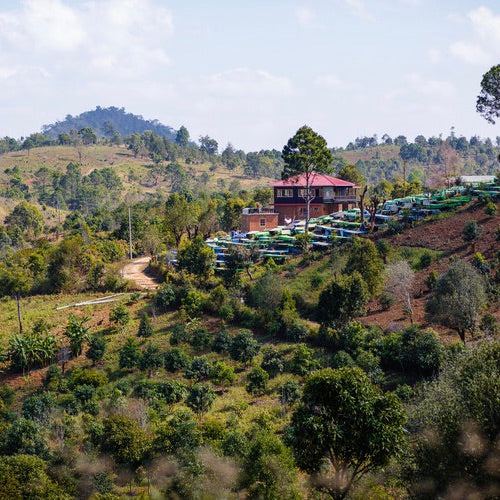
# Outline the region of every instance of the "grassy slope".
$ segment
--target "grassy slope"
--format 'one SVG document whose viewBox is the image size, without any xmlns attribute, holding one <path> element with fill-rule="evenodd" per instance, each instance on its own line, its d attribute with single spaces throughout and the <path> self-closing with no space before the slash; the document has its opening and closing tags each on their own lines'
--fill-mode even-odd
<svg viewBox="0 0 500 500">
<path fill-rule="evenodd" d="M 136 199 L 141 199 L 155 192 L 168 192 L 170 188 L 170 180 L 161 178 L 156 186 L 148 186 L 148 174 L 151 163 L 150 159 L 146 157 L 135 158 L 132 152 L 124 146 L 107 146 L 97 145 L 84 147 L 82 157 L 82 172 L 85 176 L 93 170 L 107 167 L 113 168 L 120 177 L 124 185 L 124 193 L 129 195 Z M 70 146 L 53 146 L 32 149 L 29 154 L 25 151 L 18 151 L 0 155 L 0 187 L 5 185 L 10 178 L 4 171 L 17 165 L 21 171 L 24 182 L 31 187 L 36 180 L 34 174 L 41 166 L 58 169 L 64 173 L 67 163 L 79 161 L 78 153 L 76 149 Z M 275 180 L 266 177 L 255 179 L 244 176 L 240 170 L 230 171 L 219 164 L 214 172 L 209 171 L 210 163 L 205 163 L 193 165 L 178 161 L 186 170 L 191 179 L 195 179 L 205 172 L 209 174 L 209 182 L 202 188 L 209 191 L 217 188 L 217 179 L 223 179 L 226 183 L 226 188 L 234 180 L 239 182 L 242 189 L 250 189 L 257 186 L 267 186 Z M 2 199 L 0 210 L 0 223 L 11 209 L 15 201 Z M 129 174 L 133 174 L 133 178 L 129 178 Z"/>
</svg>

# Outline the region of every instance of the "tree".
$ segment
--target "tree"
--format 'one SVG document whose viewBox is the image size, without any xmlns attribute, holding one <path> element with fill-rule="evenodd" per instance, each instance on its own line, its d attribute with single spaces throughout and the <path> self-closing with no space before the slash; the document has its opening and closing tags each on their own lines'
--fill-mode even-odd
<svg viewBox="0 0 500 500">
<path fill-rule="evenodd" d="M 182 147 L 185 148 L 189 145 L 189 133 L 186 127 L 185 126 L 181 126 L 178 131 L 176 135 L 176 139 L 175 139 L 177 144 Z"/>
<path fill-rule="evenodd" d="M 333 159 L 332 153 L 328 148 L 325 139 L 307 126 L 302 126 L 293 137 L 289 139 L 282 152 L 282 156 L 284 161 L 284 168 L 282 174 L 282 179 L 286 180 L 302 174 L 305 181 L 306 219 L 305 230 L 308 233 L 310 213 L 310 203 L 315 197 L 314 193 L 310 188 L 316 173 L 324 173 L 330 171 L 330 165 Z"/>
<path fill-rule="evenodd" d="M 195 384 L 189 389 L 189 393 L 186 400 L 186 404 L 195 412 L 199 414 L 206 413 L 211 407 L 216 398 L 216 394 L 212 388 L 209 384 Z"/>
<path fill-rule="evenodd" d="M 380 182 L 378 185 L 372 188 L 368 192 L 369 197 L 368 200 L 367 209 L 370 215 L 370 232 L 373 232 L 375 224 L 376 213 L 380 206 L 384 204 L 386 200 L 390 197 L 389 187 L 393 187 L 389 183 L 385 182 Z M 364 221 L 364 214 L 363 219 Z"/>
<path fill-rule="evenodd" d="M 147 313 L 142 313 L 141 318 L 137 334 L 138 337 L 142 337 L 146 338 L 151 337 L 152 333 L 153 335 L 153 330 L 151 322 Z"/>
<path fill-rule="evenodd" d="M 114 415 L 104 420 L 104 425 L 102 441 L 102 447 L 104 451 L 110 452 L 118 463 L 130 465 L 138 465 L 146 456 L 149 451 L 150 445 L 150 440 L 148 435 L 141 429 L 136 421 L 122 415 Z"/>
<path fill-rule="evenodd" d="M 96 362 L 100 361 L 103 359 L 106 349 L 106 344 L 107 346 L 106 339 L 100 334 L 96 333 L 91 337 L 89 341 L 89 345 L 88 349 L 86 353 L 86 357 L 92 361 L 92 365 L 95 366 Z"/>
<path fill-rule="evenodd" d="M 261 367 L 273 378 L 279 374 L 283 372 L 284 366 L 283 358 L 278 350 L 273 347 L 267 347 L 263 352 L 263 360 L 261 363 Z"/>
<path fill-rule="evenodd" d="M 348 259 L 343 273 L 348 274 L 358 271 L 366 283 L 370 294 L 375 294 L 381 282 L 381 276 L 383 269 L 383 263 L 378 253 L 375 245 L 371 240 L 358 238 L 353 238 L 349 250 Z"/>
<path fill-rule="evenodd" d="M 85 127 L 81 129 L 80 129 L 78 133 L 82 140 L 84 145 L 96 144 L 97 140 L 97 136 L 93 128 L 89 127 Z"/>
<path fill-rule="evenodd" d="M 117 328 L 124 328 L 130 321 L 130 313 L 127 307 L 123 304 L 118 304 L 112 309 L 109 315 L 110 321 L 115 324 Z"/>
<path fill-rule="evenodd" d="M 30 236 L 38 236 L 43 229 L 44 223 L 42 214 L 35 206 L 23 201 L 14 207 L 11 213 L 9 213 L 5 219 L 5 224 L 8 228 L 12 228 L 16 226 L 24 232 L 29 233 Z"/>
<path fill-rule="evenodd" d="M 338 172 L 337 175 L 339 178 L 353 183 L 357 185 L 357 186 L 361 186 L 365 184 L 365 179 L 356 167 L 356 166 L 351 164 L 347 164 L 342 166 Z"/>
<path fill-rule="evenodd" d="M 345 276 L 334 281 L 321 292 L 318 303 L 318 316 L 323 324 L 334 324 L 332 323 L 345 324 L 355 317 L 363 315 L 365 307 L 369 297 L 368 287 L 359 272 L 355 271 L 349 276 Z"/>
<path fill-rule="evenodd" d="M 163 364 L 163 356 L 159 348 L 151 343 L 148 343 L 145 349 L 142 353 L 139 364 L 141 370 L 148 370 L 148 378 L 152 378 L 154 370 L 160 368 Z"/>
<path fill-rule="evenodd" d="M 386 290 L 393 294 L 398 299 L 403 299 L 412 324 L 413 324 L 413 310 L 411 300 L 411 296 L 415 278 L 415 274 L 406 260 L 399 260 L 388 265 L 385 271 L 385 286 Z"/>
<path fill-rule="evenodd" d="M 500 117 L 500 64 L 494 66 L 484 74 L 481 83 L 481 90 L 480 94 L 477 98 L 476 105 L 476 110 L 490 123 L 495 124 L 495 119 Z"/>
<path fill-rule="evenodd" d="M 462 492 L 467 496 L 481 496 L 482 492 L 495 491 L 498 487 L 497 467 L 488 467 L 497 455 L 498 433 L 500 422 L 500 406 L 494 402 L 499 399 L 500 377 L 500 342 L 481 342 L 473 349 L 464 349 L 455 355 L 452 362 L 446 363 L 438 378 L 425 384 L 408 407 L 409 426 L 412 430 L 412 440 L 411 457 L 403 457 L 403 478 L 409 483 L 409 497 L 414 498 L 443 498 L 451 492 Z"/>
<path fill-rule="evenodd" d="M 300 388 L 299 384 L 295 381 L 289 381 L 284 384 L 278 389 L 279 393 L 279 400 L 282 405 L 285 413 L 287 408 L 297 402 L 300 398 Z"/>
<path fill-rule="evenodd" d="M 472 242 L 472 253 L 475 253 L 476 249 L 475 250 L 476 241 L 480 236 L 482 231 L 482 227 L 478 225 L 475 220 L 469 220 L 465 225 L 463 230 L 461 234 L 463 240 L 467 242 Z"/>
<path fill-rule="evenodd" d="M 53 481 L 47 473 L 48 463 L 38 457 L 26 454 L 21 455 L 5 456 L 0 458 L 0 498 L 15 500 L 49 498 L 62 500 L 70 498 L 59 485 Z"/>
<path fill-rule="evenodd" d="M 64 334 L 68 339 L 73 357 L 76 357 L 82 354 L 84 344 L 89 340 L 89 327 L 85 326 L 85 323 L 89 321 L 90 318 L 86 317 L 79 320 L 72 312 L 68 318 L 68 323 L 65 328 Z"/>
<path fill-rule="evenodd" d="M 211 138 L 207 135 L 205 136 L 200 136 L 199 138 L 200 146 L 200 150 L 206 153 L 211 156 L 216 155 L 218 151 L 218 144 L 216 140 Z"/>
<path fill-rule="evenodd" d="M 404 440 L 404 413 L 397 397 L 390 393 L 382 393 L 359 368 L 344 367 L 337 370 L 327 369 L 312 374 L 305 383 L 300 404 L 293 414 L 289 434 L 291 444 L 298 466 L 308 472 L 324 474 L 323 487 L 332 498 L 345 498 L 354 482 L 367 473 L 384 466 L 401 451 Z M 323 466 L 326 459 L 327 471 Z"/>
<path fill-rule="evenodd" d="M 189 357 L 182 349 L 178 348 L 172 348 L 165 353 L 164 358 L 164 366 L 167 371 L 171 372 L 175 372 L 187 367 L 190 361 Z"/>
<path fill-rule="evenodd" d="M 127 338 L 125 344 L 120 348 L 119 353 L 119 364 L 120 368 L 132 369 L 138 366 L 141 358 L 141 353 L 138 346 L 136 341 L 132 338 Z"/>
<path fill-rule="evenodd" d="M 456 330 L 465 345 L 466 333 L 475 333 L 481 310 L 486 302 L 485 285 L 482 277 L 465 261 L 458 260 L 444 273 L 440 275 L 436 283 L 433 295 L 429 299 L 426 305 L 426 311 L 432 319 Z"/>
<path fill-rule="evenodd" d="M 296 485 L 296 474 L 293 459 L 290 451 L 278 437 L 268 430 L 255 430 L 251 437 L 249 446 L 243 461 L 243 468 L 241 480 L 242 486 L 248 491 L 248 498 L 255 499 L 279 499 L 294 500 L 300 498 Z"/>
<path fill-rule="evenodd" d="M 205 244 L 204 238 L 200 235 L 181 247 L 177 255 L 178 263 L 179 268 L 184 269 L 202 278 L 208 278 L 213 272 L 213 266 L 215 263 L 215 255 L 213 250 Z"/>
<path fill-rule="evenodd" d="M 229 352 L 232 359 L 248 363 L 256 356 L 259 351 L 259 344 L 255 339 L 251 331 L 247 330 L 242 330 L 233 337 L 230 347 Z"/>
<path fill-rule="evenodd" d="M 255 366 L 250 372 L 247 376 L 247 380 L 246 389 L 248 393 L 256 395 L 262 395 L 265 391 L 267 387 L 267 383 L 269 379 L 269 375 L 261 366 Z"/>
<path fill-rule="evenodd" d="M 7 295 L 15 298 L 17 306 L 17 312 L 19 328 L 19 332 L 21 335 L 23 331 L 23 327 L 20 301 L 22 296 L 26 295 L 31 289 L 33 282 L 32 277 L 27 269 L 18 265 L 8 267 L 0 265 L 0 295 Z"/>
</svg>

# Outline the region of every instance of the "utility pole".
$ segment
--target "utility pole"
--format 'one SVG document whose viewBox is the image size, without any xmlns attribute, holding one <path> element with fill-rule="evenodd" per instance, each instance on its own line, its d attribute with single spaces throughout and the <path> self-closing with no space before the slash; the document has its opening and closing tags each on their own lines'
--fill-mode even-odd
<svg viewBox="0 0 500 500">
<path fill-rule="evenodd" d="M 132 235 L 131 216 L 131 210 L 129 206 L 128 210 L 128 214 L 129 232 L 129 250 L 130 260 L 132 260 Z"/>
</svg>

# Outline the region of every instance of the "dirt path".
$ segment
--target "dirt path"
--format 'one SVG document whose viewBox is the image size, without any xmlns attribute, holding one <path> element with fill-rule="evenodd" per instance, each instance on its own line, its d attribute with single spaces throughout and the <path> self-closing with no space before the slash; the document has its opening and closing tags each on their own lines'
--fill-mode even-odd
<svg viewBox="0 0 500 500">
<path fill-rule="evenodd" d="M 124 279 L 132 281 L 140 288 L 152 290 L 157 288 L 158 284 L 153 278 L 149 276 L 144 272 L 151 258 L 147 256 L 135 259 L 123 267 L 122 274 Z"/>
</svg>

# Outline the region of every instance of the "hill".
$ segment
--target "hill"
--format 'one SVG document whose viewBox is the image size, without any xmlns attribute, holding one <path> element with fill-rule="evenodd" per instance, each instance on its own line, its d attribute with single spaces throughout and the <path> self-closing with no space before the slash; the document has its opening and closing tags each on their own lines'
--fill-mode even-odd
<svg viewBox="0 0 500 500">
<path fill-rule="evenodd" d="M 134 133 L 141 133 L 149 130 L 162 137 L 166 137 L 173 142 L 176 136 L 176 131 L 172 128 L 161 123 L 157 120 L 146 120 L 142 116 L 126 112 L 124 108 L 111 107 L 105 108 L 97 106 L 95 110 L 87 111 L 76 116 L 67 115 L 64 120 L 42 126 L 43 133 L 53 139 L 57 138 L 59 134 L 69 134 L 72 129 L 80 130 L 86 127 L 91 127 L 96 133 L 98 137 L 105 137 L 112 138 L 116 132 L 125 137 Z"/>
</svg>

